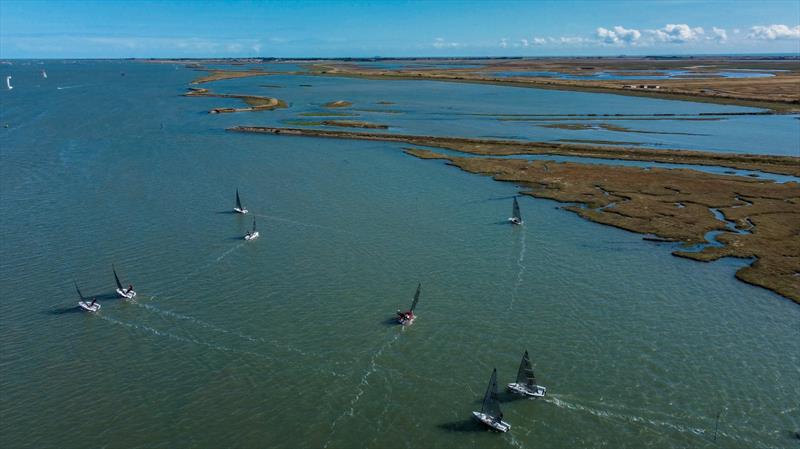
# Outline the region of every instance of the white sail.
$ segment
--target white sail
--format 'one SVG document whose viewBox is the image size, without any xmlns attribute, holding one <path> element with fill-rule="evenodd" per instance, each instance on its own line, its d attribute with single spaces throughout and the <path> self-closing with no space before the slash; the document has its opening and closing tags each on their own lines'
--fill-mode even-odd
<svg viewBox="0 0 800 449">
<path fill-rule="evenodd" d="M 46 78 L 48 77 L 46 71 L 44 70 L 42 70 L 42 76 L 44 79 L 48 79 Z"/>
<path fill-rule="evenodd" d="M 13 89 L 13 85 L 12 87 L 11 82 L 12 77 L 11 76 L 7 76 L 6 79 L 7 89 L 9 90 Z"/>
</svg>

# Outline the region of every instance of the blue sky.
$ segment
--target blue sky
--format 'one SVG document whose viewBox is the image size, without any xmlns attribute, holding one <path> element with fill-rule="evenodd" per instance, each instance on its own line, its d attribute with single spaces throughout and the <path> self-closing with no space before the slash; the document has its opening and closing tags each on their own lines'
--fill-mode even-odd
<svg viewBox="0 0 800 449">
<path fill-rule="evenodd" d="M 0 58 L 236 57 L 249 56 L 302 57 L 427 56 L 509 56 L 776 53 L 800 53 L 800 0 L 751 1 L 745 0 L 707 1 L 694 0 L 628 1 L 585 0 L 581 1 L 330 1 L 299 2 L 249 1 L 160 1 L 0 0 Z"/>
</svg>

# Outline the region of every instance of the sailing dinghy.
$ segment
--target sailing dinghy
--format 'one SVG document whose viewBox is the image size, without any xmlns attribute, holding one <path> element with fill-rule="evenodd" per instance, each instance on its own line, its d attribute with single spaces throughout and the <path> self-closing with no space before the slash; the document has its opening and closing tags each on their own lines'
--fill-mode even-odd
<svg viewBox="0 0 800 449">
<path fill-rule="evenodd" d="M 126 299 L 132 299 L 136 296 L 136 292 L 133 290 L 133 286 L 131 284 L 126 290 L 122 285 L 115 269 L 114 265 L 112 263 L 112 268 L 114 275 L 117 287 L 116 292 L 122 297 Z"/>
<path fill-rule="evenodd" d="M 96 302 L 96 299 L 89 300 L 83 296 L 76 283 L 75 284 L 76 290 L 79 296 L 80 300 L 78 304 L 80 308 L 89 312 L 97 312 L 102 306 Z"/>
<path fill-rule="evenodd" d="M 41 71 L 42 77 L 43 79 L 47 79 L 47 74 L 45 70 L 44 69 Z"/>
<path fill-rule="evenodd" d="M 508 218 L 509 222 L 515 225 L 519 225 L 523 224 L 523 221 L 520 214 L 519 204 L 515 196 L 513 202 L 512 213 L 512 217 Z"/>
<path fill-rule="evenodd" d="M 234 208 L 234 212 L 242 214 L 247 214 L 248 210 L 242 206 L 240 199 L 238 188 L 237 187 L 236 194 L 236 204 Z"/>
<path fill-rule="evenodd" d="M 248 241 L 256 239 L 260 236 L 259 232 L 256 229 L 256 221 L 254 216 L 253 219 L 253 224 L 252 231 L 249 231 L 245 234 L 244 239 Z"/>
<path fill-rule="evenodd" d="M 492 429 L 502 432 L 506 432 L 512 428 L 510 424 L 502 420 L 503 416 L 498 400 L 497 373 L 494 368 L 485 394 L 480 412 L 473 411 L 473 416 L 479 421 Z"/>
<path fill-rule="evenodd" d="M 409 310 L 402 312 L 399 309 L 397 312 L 397 320 L 399 324 L 404 325 L 412 325 L 416 317 L 414 313 L 414 310 L 418 302 L 420 296 L 421 286 L 420 282 L 417 289 L 413 299 L 412 304 Z"/>
<path fill-rule="evenodd" d="M 510 391 L 524 396 L 539 397 L 544 397 L 546 393 L 546 387 L 537 385 L 536 380 L 529 356 L 528 351 L 526 350 L 521 360 L 517 375 L 516 382 L 508 384 L 507 387 Z"/>
<path fill-rule="evenodd" d="M 8 90 L 12 90 L 13 88 L 12 84 L 11 86 L 11 81 L 12 77 L 11 76 L 7 76 L 6 79 L 7 88 Z"/>
</svg>

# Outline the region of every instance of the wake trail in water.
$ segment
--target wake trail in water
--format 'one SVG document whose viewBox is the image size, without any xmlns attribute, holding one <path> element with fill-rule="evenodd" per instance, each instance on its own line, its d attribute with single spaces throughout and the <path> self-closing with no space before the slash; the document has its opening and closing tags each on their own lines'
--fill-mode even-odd
<svg viewBox="0 0 800 449">
<path fill-rule="evenodd" d="M 526 249 L 526 233 L 522 229 L 521 243 L 519 255 L 517 262 L 518 267 L 517 278 L 511 294 L 511 298 L 508 309 L 510 311 L 512 310 L 519 288 L 522 283 L 522 278 L 526 268 L 524 264 L 524 260 Z"/>
<path fill-rule="evenodd" d="M 322 229 L 344 234 L 357 235 L 353 233 L 348 231 L 315 224 L 311 223 L 306 223 L 284 218 L 261 214 L 252 214 L 255 216 L 263 218 L 270 220 L 282 222 L 292 224 L 297 226 L 313 228 Z"/>
<path fill-rule="evenodd" d="M 76 85 L 72 86 L 59 86 L 58 85 L 57 90 L 61 90 L 77 88 L 89 86 L 90 85 Z"/>
<path fill-rule="evenodd" d="M 191 316 L 164 309 L 159 308 L 149 304 L 139 303 L 134 303 L 138 306 L 140 306 L 150 311 L 158 314 L 176 319 L 187 321 L 213 331 L 224 334 L 235 336 L 253 343 L 263 343 L 272 345 L 275 347 L 305 356 L 311 355 L 293 346 L 280 343 L 274 340 L 268 340 L 264 338 L 251 336 L 238 331 L 232 331 L 215 325 Z M 151 296 L 151 300 L 156 298 Z"/>
<path fill-rule="evenodd" d="M 201 265 L 194 270 L 186 274 L 181 278 L 175 279 L 172 283 L 184 282 L 200 274 L 207 269 L 212 266 L 218 263 L 235 251 L 243 247 L 245 242 L 239 242 L 234 246 L 225 250 L 223 253 L 211 260 Z M 160 290 L 155 292 L 155 296 L 160 296 L 161 292 Z"/>
<path fill-rule="evenodd" d="M 543 400 L 560 408 L 587 413 L 602 418 L 610 419 L 659 428 L 665 428 L 682 433 L 688 433 L 703 438 L 707 438 L 707 429 L 678 424 L 660 419 L 654 419 L 599 409 L 560 399 L 555 395 L 551 395 Z M 719 436 L 747 443 L 751 447 L 756 447 L 757 442 L 743 436 L 730 434 L 723 431 L 718 431 Z"/>
<path fill-rule="evenodd" d="M 346 410 L 331 423 L 331 429 L 326 442 L 322 448 L 327 448 L 330 443 L 335 431 L 336 426 L 339 421 L 346 416 L 352 417 L 354 415 L 355 407 L 369 384 L 368 380 L 371 375 L 377 371 L 377 361 L 380 356 L 399 339 L 401 334 L 398 332 L 390 339 L 383 344 L 372 356 L 369 363 L 369 366 L 362 376 L 356 393 L 350 402 L 350 406 L 349 410 Z"/>
<path fill-rule="evenodd" d="M 249 351 L 243 351 L 216 344 L 177 335 L 167 332 L 159 330 L 143 324 L 131 323 L 118 320 L 108 316 L 99 314 L 98 316 L 105 321 L 131 329 L 147 332 L 160 337 L 166 338 L 185 343 L 188 343 L 206 347 L 218 351 L 236 354 L 252 356 L 271 361 L 275 361 L 275 359 L 266 355 Z"/>
</svg>

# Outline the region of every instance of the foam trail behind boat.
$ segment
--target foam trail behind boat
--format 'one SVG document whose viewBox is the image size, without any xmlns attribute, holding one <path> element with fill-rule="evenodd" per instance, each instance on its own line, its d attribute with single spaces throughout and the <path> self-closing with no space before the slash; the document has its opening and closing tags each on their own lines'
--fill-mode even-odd
<svg viewBox="0 0 800 449">
<path fill-rule="evenodd" d="M 691 434 L 704 439 L 708 438 L 709 429 L 713 429 L 713 423 L 710 422 L 708 428 L 700 428 L 687 425 L 679 424 L 661 419 L 654 419 L 641 416 L 630 415 L 613 411 L 599 409 L 560 399 L 557 395 L 551 395 L 543 399 L 546 402 L 561 408 L 588 413 L 601 418 L 616 420 L 656 428 L 666 428 L 680 433 Z M 720 431 L 718 435 L 725 438 L 745 443 L 745 447 L 765 447 L 767 446 L 757 444 L 758 442 L 742 436 Z"/>
<path fill-rule="evenodd" d="M 335 419 L 331 424 L 331 429 L 326 442 L 322 448 L 327 448 L 330 443 L 335 431 L 336 426 L 339 421 L 346 416 L 352 417 L 354 415 L 355 407 L 358 402 L 365 391 L 366 387 L 369 383 L 368 380 L 371 375 L 377 371 L 377 361 L 384 351 L 393 345 L 399 338 L 401 334 L 397 331 L 393 337 L 384 343 L 371 357 L 368 369 L 363 374 L 356 393 L 350 402 L 350 409 L 345 411 Z"/>
<path fill-rule="evenodd" d="M 273 345 L 278 348 L 297 353 L 304 356 L 309 356 L 309 354 L 301 350 L 290 345 L 282 344 L 276 341 L 258 337 L 253 337 L 238 331 L 231 331 L 199 319 L 191 316 L 164 309 L 145 303 L 137 303 L 135 304 L 152 312 L 177 319 L 188 321 L 210 330 L 220 333 L 232 335 L 251 342 L 256 343 L 260 342 Z M 151 300 L 155 298 L 151 296 Z"/>
<path fill-rule="evenodd" d="M 513 309 L 513 306 L 520 286 L 522 282 L 522 277 L 527 267 L 524 264 L 524 259 L 526 251 L 526 234 L 525 229 L 521 229 L 522 233 L 520 240 L 520 249 L 519 256 L 517 261 L 518 269 L 516 282 L 514 286 L 511 294 L 511 298 L 508 309 L 509 311 Z"/>
<path fill-rule="evenodd" d="M 284 218 L 261 214 L 252 214 L 255 216 L 264 218 L 270 220 L 288 223 L 298 226 L 329 230 L 334 232 L 350 234 L 351 235 L 358 235 L 351 232 L 338 229 L 315 224 L 309 223 L 300 222 Z"/>
</svg>

